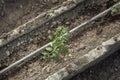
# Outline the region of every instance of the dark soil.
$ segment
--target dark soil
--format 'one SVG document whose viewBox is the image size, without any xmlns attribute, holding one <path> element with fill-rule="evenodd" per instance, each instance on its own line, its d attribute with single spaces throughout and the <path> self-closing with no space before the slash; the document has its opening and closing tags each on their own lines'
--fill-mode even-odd
<svg viewBox="0 0 120 80">
<path fill-rule="evenodd" d="M 22 24 L 26 22 L 32 18 L 43 12 L 44 12 L 64 2 L 65 1 L 67 0 L 0 0 L 0 35 L 3 35 L 1 34 L 6 33 L 12 30 Z"/>
<path fill-rule="evenodd" d="M 116 52 L 111 55 L 107 58 L 103 60 L 97 64 L 96 64 L 83 72 L 79 74 L 70 80 L 120 80 L 120 50 Z"/>
<path fill-rule="evenodd" d="M 89 51 L 97 46 L 102 43 L 102 42 L 107 40 L 120 32 L 120 25 L 119 23 L 120 19 L 120 15 L 114 16 L 109 16 L 109 15 L 104 18 L 102 18 L 92 23 L 84 28 L 83 32 L 82 33 L 80 29 L 80 31 L 76 37 L 70 41 L 69 50 L 69 55 L 68 55 L 60 60 L 61 61 L 57 63 L 53 61 L 49 62 L 46 62 L 40 58 L 38 58 L 34 60 L 28 62 L 25 66 L 21 67 L 22 68 L 16 71 L 18 72 L 15 72 L 8 76 L 6 76 L 3 78 L 2 79 L 14 80 L 18 79 L 19 80 L 27 80 L 25 79 L 34 80 L 43 80 L 51 74 L 52 74 L 65 66 L 73 61 L 78 59 L 81 56 L 85 54 Z M 73 24 L 69 25 L 75 27 L 73 26 L 79 25 L 80 21 L 81 21 L 81 17 L 79 18 L 77 18 Z M 23 52 L 21 51 L 22 53 L 26 53 L 26 51 Z M 29 52 L 30 50 L 32 48 L 29 48 Z"/>
<path fill-rule="evenodd" d="M 40 57 L 40 56 L 30 61 L 26 64 L 15 71 L 13 69 L 13 72 L 7 76 L 5 75 L 0 79 L 3 80 L 24 80 L 43 80 L 50 75 L 54 73 L 65 66 L 73 61 L 78 59 L 80 56 L 85 54 L 89 51 L 97 46 L 102 43 L 102 42 L 107 40 L 120 32 L 120 25 L 119 23 L 120 19 L 120 15 L 112 16 L 109 15 L 105 17 L 93 22 L 84 28 L 81 28 L 81 29 L 74 38 L 73 36 L 72 38 L 69 42 L 69 52 L 70 52 L 67 56 L 63 58 L 63 55 L 61 59 L 58 63 L 57 63 L 53 61 L 49 62 L 47 62 Z M 55 26 L 51 26 L 53 25 L 57 22 L 59 22 L 59 25 L 69 25 L 67 26 L 71 29 L 78 25 L 85 20 L 90 18 L 94 16 L 105 9 L 107 8 L 103 5 L 100 8 L 100 4 L 99 7 L 92 8 L 95 6 L 93 6 L 88 8 L 88 10 L 89 12 L 82 11 L 86 13 L 84 13 L 70 17 L 72 15 L 62 16 L 60 20 L 52 22 L 52 24 L 52 25 L 49 24 L 47 25 L 52 27 L 51 28 L 49 27 L 51 31 L 54 27 Z M 26 46 L 27 47 L 22 46 L 22 47 L 23 48 L 18 51 L 14 51 L 15 54 L 11 55 L 6 61 L 3 61 L 4 66 L 0 69 L 9 65 L 19 59 L 26 55 L 27 55 L 31 52 L 39 48 L 44 41 L 45 44 L 48 40 L 45 38 L 47 37 L 46 35 L 50 33 L 47 31 L 43 33 L 46 34 L 44 38 L 42 41 L 38 40 L 39 36 L 40 35 L 33 35 L 37 37 L 37 39 L 32 36 L 30 36 L 28 37 L 33 37 L 33 42 Z M 80 10 L 77 14 L 81 13 Z M 75 11 L 74 14 L 76 13 Z M 66 24 L 69 23 L 71 24 Z"/>
<path fill-rule="evenodd" d="M 94 16 L 105 9 L 106 9 L 106 7 L 98 5 L 96 5 L 95 9 L 93 5 L 92 7 L 94 8 L 89 7 L 91 6 L 85 8 L 86 11 L 83 10 L 79 11 L 79 7 L 78 7 L 70 12 L 68 12 L 68 14 L 61 16 L 58 20 L 58 18 L 54 20 L 50 23 L 48 25 L 42 26 L 43 27 L 38 29 L 34 31 L 33 31 L 28 35 L 19 40 L 18 38 L 18 43 L 16 43 L 14 44 L 18 46 L 10 45 L 6 48 L 7 50 L 5 51 L 11 53 L 11 54 L 7 59 L 2 61 L 1 64 L 7 66 L 16 61 L 29 54 L 31 54 L 29 53 L 39 48 L 45 44 L 49 42 L 48 38 L 47 36 L 53 33 L 55 28 L 59 26 L 59 25 L 66 26 L 70 29 L 74 28 L 75 27 L 85 20 L 86 20 Z M 11 50 L 9 50 L 9 47 L 13 49 Z M 89 11 L 92 11 L 90 14 Z M 96 10 L 99 9 L 98 11 Z M 71 16 L 72 14 L 72 18 Z M 22 43 L 24 44 L 21 44 Z"/>
</svg>

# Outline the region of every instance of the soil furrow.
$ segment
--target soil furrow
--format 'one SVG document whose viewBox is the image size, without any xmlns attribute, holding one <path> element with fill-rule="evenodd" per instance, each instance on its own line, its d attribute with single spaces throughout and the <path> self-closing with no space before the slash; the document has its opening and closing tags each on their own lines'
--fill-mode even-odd
<svg viewBox="0 0 120 80">
<path fill-rule="evenodd" d="M 12 30 L 22 24 L 26 22 L 32 18 L 43 12 L 47 11 L 52 8 L 61 4 L 65 1 L 67 0 L 45 0 L 46 1 L 42 0 L 31 0 L 27 1 L 21 0 L 0 0 L 0 6 L 1 4 L 0 9 L 1 9 L 0 16 L 0 35 L 3 35 L 1 34 L 6 33 Z"/>
<path fill-rule="evenodd" d="M 8 54 L 13 54 L 9 56 L 6 60 L 2 61 L 1 62 L 2 65 L 7 66 L 12 63 L 16 61 L 17 60 L 18 60 L 26 55 L 27 55 L 31 52 L 42 46 L 48 42 L 50 41 L 48 40 L 47 36 L 53 33 L 55 28 L 61 25 L 64 26 L 69 27 L 67 28 L 71 29 L 76 26 L 78 25 L 85 20 L 86 20 L 94 16 L 100 12 L 106 9 L 107 8 L 103 5 L 104 6 L 98 5 L 94 5 L 96 6 L 89 6 L 85 8 L 82 11 L 81 8 L 80 9 L 78 5 L 74 10 L 71 10 L 73 11 L 67 13 L 62 16 L 60 16 L 48 23 L 41 26 L 41 28 L 39 28 L 19 38 L 15 41 L 12 42 L 14 43 L 11 43 L 2 49 L 0 49 L 2 54 L 3 53 L 6 52 Z M 74 24 L 70 23 L 72 22 L 75 22 Z M 78 24 L 76 24 L 75 26 L 76 21 Z M 96 10 L 100 9 L 99 10 L 99 11 Z M 89 12 L 90 10 L 90 14 Z M 79 22 L 77 22 L 78 20 Z"/>
<path fill-rule="evenodd" d="M 53 61 L 49 62 L 47 62 L 40 57 L 40 56 L 36 58 L 31 61 L 30 61 L 22 67 L 18 69 L 15 70 L 17 70 L 16 72 L 12 72 L 12 74 L 8 76 L 3 75 L 5 76 L 1 79 L 16 80 L 16 79 L 23 80 L 27 80 L 25 79 L 34 80 L 43 80 L 49 76 L 51 74 L 52 74 L 58 70 L 62 68 L 68 64 L 72 62 L 81 56 L 85 54 L 90 50 L 94 48 L 100 44 L 104 41 L 105 41 L 112 37 L 120 32 L 120 22 L 119 24 L 120 19 L 120 15 L 118 14 L 113 16 L 109 14 L 108 15 L 103 18 L 102 18 L 91 23 L 84 28 L 82 28 L 75 34 L 73 35 L 75 36 L 71 38 L 68 44 L 69 44 L 69 54 L 66 56 L 65 57 L 61 56 L 61 58 L 59 62 L 57 63 Z M 48 34 L 52 34 L 53 33 L 51 29 L 54 27 L 60 25 L 68 26 L 69 28 L 70 29 L 78 25 L 84 20 L 88 19 L 92 17 L 107 8 L 105 6 L 95 5 L 95 8 L 94 6 L 85 8 L 85 10 L 89 11 L 91 12 L 84 12 L 86 13 L 78 12 L 74 12 L 75 16 L 69 18 L 68 16 L 74 15 L 72 13 L 71 11 L 71 15 L 69 13 L 69 15 L 67 14 L 67 20 L 65 16 L 63 17 L 65 18 L 60 18 L 60 22 L 59 20 L 55 22 L 54 21 L 55 25 L 53 26 L 51 26 L 52 28 L 49 28 L 49 29 L 51 33 L 48 32 Z M 40 39 L 34 42 L 36 42 L 38 41 L 38 43 L 36 43 L 26 47 L 26 49 L 24 48 L 26 50 L 20 49 L 20 51 L 15 51 L 18 52 L 20 57 L 22 57 L 26 55 L 24 54 L 31 52 L 37 48 L 39 48 L 41 45 L 41 43 L 39 43 Z M 11 60 L 9 59 L 5 62 L 2 63 L 6 66 L 10 64 L 9 63 L 16 61 L 18 57 L 19 56 L 15 54 L 10 57 L 14 56 L 13 60 L 11 57 Z M 44 44 L 43 41 L 42 42 L 44 45 L 48 40 L 45 39 L 48 38 L 44 36 L 44 41 L 46 40 L 46 41 Z M 69 20 L 71 21 L 70 24 L 65 24 L 69 22 Z M 51 22 L 46 25 L 50 26 Z M 37 35 L 37 36 L 38 37 L 40 34 Z M 79 15 L 76 14 L 80 13 L 79 14 Z M 74 19 L 71 18 L 75 17 L 74 18 Z M 30 39 L 29 36 L 28 39 Z M 77 10 L 78 11 L 79 7 Z M 99 9 L 100 11 L 97 10 Z M 17 56 L 16 58 L 14 57 Z M 53 21 L 52 24 L 53 25 Z M 32 32 L 31 34 L 33 34 Z M 7 65 L 6 63 L 7 61 Z M 97 6 L 99 7 L 96 7 Z M 59 23 L 56 23 L 57 22 Z M 35 33 L 34 34 L 35 36 Z M 23 54 L 20 54 L 21 53 Z"/>
</svg>

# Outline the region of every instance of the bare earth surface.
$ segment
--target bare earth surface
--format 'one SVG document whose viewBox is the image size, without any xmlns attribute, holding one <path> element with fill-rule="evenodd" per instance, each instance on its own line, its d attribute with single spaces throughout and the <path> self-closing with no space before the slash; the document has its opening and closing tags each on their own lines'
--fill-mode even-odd
<svg viewBox="0 0 120 80">
<path fill-rule="evenodd" d="M 13 72 L 6 76 L 7 75 L 2 76 L 0 79 L 3 80 L 43 80 L 49 76 L 50 75 L 54 73 L 65 66 L 78 58 L 97 46 L 102 43 L 102 42 L 107 40 L 120 32 L 120 16 L 119 14 L 114 16 L 108 15 L 104 17 L 106 18 L 102 18 L 98 20 L 93 22 L 84 28 L 80 28 L 82 29 L 76 33 L 75 37 L 72 37 L 68 44 L 69 44 L 69 54 L 63 58 L 63 56 L 62 55 L 59 62 L 51 61 L 52 62 L 47 62 L 40 57 L 40 56 L 30 61 L 26 64 L 18 69 L 14 70 Z M 14 56 L 14 59 L 13 57 L 9 58 L 6 62 L 2 63 L 6 66 L 5 67 L 9 65 L 17 60 L 22 57 L 26 55 L 40 47 L 41 46 L 39 45 L 43 43 L 36 43 L 38 41 L 33 41 L 36 42 L 30 45 L 29 45 L 23 49 L 20 50 L 15 52 L 16 53 L 19 55 L 14 54 L 11 56 Z M 76 17 L 73 21 L 71 19 L 69 22 L 70 17 L 66 23 L 63 19 L 62 22 L 61 21 L 60 25 L 67 25 L 71 28 L 70 29 L 78 25 L 83 21 L 86 19 L 89 19 L 92 15 L 92 17 L 98 13 L 99 13 L 99 11 L 97 12 L 98 9 L 101 11 L 103 11 L 105 8 L 104 8 L 101 10 L 101 8 L 95 8 L 96 9 L 88 9 L 92 12 L 90 14 L 89 12 L 85 14 L 84 13 L 82 14 L 83 16 L 80 15 Z M 46 42 L 48 41 L 46 39 L 42 39 Z M 93 12 L 94 11 L 96 12 Z"/>
<path fill-rule="evenodd" d="M 62 3 L 67 0 L 0 0 L 0 35 L 2 35 L 2 33 L 6 33 L 12 30 L 22 24 L 26 22 L 32 18 L 43 12 L 44 12 Z"/>
<path fill-rule="evenodd" d="M 73 14 L 72 11 L 69 15 L 65 16 L 67 15 L 63 16 L 58 20 L 57 21 L 53 21 L 52 24 L 51 24 L 47 26 L 43 26 L 42 30 L 41 27 L 40 30 L 35 32 L 32 32 L 32 35 L 29 35 L 25 38 L 27 39 L 22 40 L 17 43 L 16 43 L 17 45 L 18 46 L 14 47 L 18 49 L 14 49 L 13 45 L 12 47 L 13 47 L 11 51 L 12 53 L 13 54 L 9 56 L 6 60 L 2 61 L 0 66 L 1 69 L 13 63 L 18 60 L 27 55 L 31 53 L 29 52 L 31 52 L 41 47 L 48 42 L 48 38 L 47 36 L 52 33 L 53 33 L 55 28 L 60 25 L 66 26 L 70 29 L 74 28 L 75 27 L 85 20 L 86 20 L 94 16 L 100 12 L 103 10 L 102 9 L 105 9 L 107 8 L 100 6 L 98 6 L 97 8 L 93 8 L 89 7 L 90 8 L 85 8 L 86 10 L 85 12 L 84 10 L 79 13 L 79 10 L 79 9 L 78 7 L 74 12 L 73 10 Z M 24 42 L 28 42 L 27 43 L 20 45 L 20 44 Z M 8 50 L 5 51 L 10 53 L 10 51 Z M 99 7 L 99 9 L 101 11 L 97 11 L 98 8 Z M 77 14 L 74 14 L 76 10 L 77 12 L 78 10 L 78 12 L 75 13 Z M 91 13 L 87 13 L 90 11 L 92 11 Z M 1 66 L 2 64 L 3 66 L 2 68 Z M 48 28 L 44 28 L 45 27 L 46 27 Z M 100 7 L 101 8 L 102 8 L 101 10 Z M 72 15 L 72 18 L 71 16 Z M 49 27 L 50 26 L 52 27 Z M 43 30 L 44 29 L 44 32 Z"/>
<path fill-rule="evenodd" d="M 87 32 L 83 32 L 85 33 L 81 36 L 82 35 L 77 35 L 76 39 L 75 37 L 74 39 L 69 46 L 69 53 L 70 51 L 69 55 L 64 58 L 57 63 L 53 61 L 51 62 L 44 62 L 44 59 L 42 62 L 41 58 L 37 59 L 37 62 L 35 59 L 35 62 L 30 62 L 21 69 L 13 74 L 9 77 L 8 76 L 8 80 L 17 80 L 15 79 L 24 80 L 28 79 L 31 80 L 44 80 L 48 75 L 52 74 L 61 68 L 62 68 L 67 65 L 67 64 L 72 62 L 72 61 L 77 59 L 80 56 L 86 53 L 90 50 L 92 49 L 103 42 L 104 41 L 105 41 L 110 38 L 116 34 L 120 32 L 120 28 L 119 25 L 120 27 L 119 21 L 120 19 L 118 19 L 119 15 L 118 16 L 110 17 L 105 18 L 105 19 L 100 19 L 102 20 L 95 22 L 97 23 L 92 23 L 92 25 L 88 26 L 90 28 L 87 28 Z M 103 21 L 105 20 L 105 22 Z"/>
</svg>

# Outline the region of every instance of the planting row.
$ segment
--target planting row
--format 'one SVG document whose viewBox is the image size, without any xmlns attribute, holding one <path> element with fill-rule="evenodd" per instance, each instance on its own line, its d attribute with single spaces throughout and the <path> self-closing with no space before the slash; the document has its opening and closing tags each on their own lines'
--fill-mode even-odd
<svg viewBox="0 0 120 80">
<path fill-rule="evenodd" d="M 5 74 L 0 78 L 4 79 L 8 78 L 9 80 L 13 80 L 17 78 L 23 79 L 32 79 L 30 80 L 37 79 L 43 80 L 46 78 L 50 75 L 54 73 L 61 68 L 65 67 L 67 65 L 76 60 L 83 55 L 84 55 L 90 50 L 94 48 L 100 44 L 104 41 L 110 38 L 119 33 L 120 29 L 119 25 L 119 14 L 111 14 L 111 9 L 113 8 L 106 9 L 112 5 L 112 3 L 110 6 L 109 2 L 107 2 L 101 5 L 95 4 L 88 5 L 81 9 L 80 5 L 77 6 L 73 9 L 67 13 L 64 14 L 58 17 L 47 23 L 42 25 L 47 27 L 43 27 L 37 28 L 26 35 L 24 37 L 18 38 L 18 43 L 16 42 L 14 43 L 17 43 L 17 47 L 12 45 L 13 46 L 11 50 L 12 50 L 12 55 L 9 56 L 6 60 L 2 61 L 1 62 L 1 70 L 5 68 L 18 60 L 32 52 L 36 52 L 35 50 L 39 48 L 45 44 L 49 42 L 48 35 L 52 35 L 57 27 L 60 25 L 68 27 L 69 31 L 71 29 L 73 30 L 70 31 L 71 33 L 77 29 L 79 29 L 78 31 L 73 34 L 69 36 L 71 38 L 67 41 L 69 46 L 68 45 L 68 50 L 69 54 L 65 56 L 61 55 L 59 55 L 60 57 L 59 62 L 57 63 L 53 60 L 49 62 L 48 62 L 41 56 L 40 55 L 36 57 L 30 61 L 28 62 L 23 66 L 19 68 L 14 69 L 14 72 L 16 69 L 17 73 L 16 71 L 15 73 L 11 71 L 7 74 Z M 9 47 L 11 46 L 9 45 L 6 52 L 8 54 L 10 54 Z M 79 28 L 83 26 L 88 23 L 90 24 L 85 26 L 86 27 L 81 28 Z M 96 19 L 103 16 L 104 14 L 106 16 L 102 17 L 104 18 Z M 89 20 L 84 23 L 82 23 L 86 20 Z M 82 26 L 78 26 L 81 22 L 82 24 L 80 25 Z M 101 13 L 100 12 L 104 11 L 105 12 Z M 92 22 L 91 23 L 92 20 L 96 20 Z M 106 11 L 103 10 L 107 9 Z M 96 14 L 100 13 L 99 15 Z M 9 74 L 10 72 L 11 74 L 11 75 Z M 109 11 L 109 14 L 106 13 L 108 13 Z M 7 75 L 8 77 L 5 76 Z M 74 13 L 74 17 L 73 15 Z"/>
</svg>

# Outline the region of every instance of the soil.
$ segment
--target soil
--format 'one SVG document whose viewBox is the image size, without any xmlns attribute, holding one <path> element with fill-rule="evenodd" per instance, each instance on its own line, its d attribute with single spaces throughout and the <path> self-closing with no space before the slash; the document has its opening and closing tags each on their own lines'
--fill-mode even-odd
<svg viewBox="0 0 120 80">
<path fill-rule="evenodd" d="M 71 29 L 78 25 L 85 20 L 86 20 L 94 16 L 105 9 L 106 9 L 106 7 L 98 5 L 94 5 L 96 6 L 95 9 L 93 5 L 92 7 L 94 8 L 91 8 L 90 6 L 86 8 L 85 7 L 86 11 L 82 10 L 80 13 L 79 7 L 78 7 L 72 11 L 67 13 L 70 13 L 63 16 L 59 18 L 61 19 L 56 18 L 58 19 L 56 20 L 57 19 L 53 20 L 50 24 L 49 22 L 49 25 L 44 25 L 43 27 L 31 32 L 30 33 L 30 34 L 26 36 L 21 39 L 18 39 L 18 44 L 17 42 L 13 43 L 18 46 L 16 46 L 12 45 L 14 44 L 8 46 L 5 51 L 8 53 L 9 53 L 13 54 L 9 56 L 6 60 L 2 61 L 0 67 L 1 65 L 1 69 L 5 67 L 5 66 L 7 66 L 16 61 L 29 54 L 31 53 L 29 52 L 32 52 L 42 46 L 48 42 L 50 41 L 48 40 L 47 36 L 53 33 L 55 28 L 59 26 L 57 25 L 61 25 L 66 26 L 70 29 Z M 12 48 L 12 50 L 9 50 L 9 48 Z M 92 11 L 90 14 L 89 11 Z M 71 22 L 75 22 L 74 24 Z M 71 17 L 69 16 L 74 15 Z M 4 67 L 2 67 L 3 65 Z M 100 10 L 97 10 L 98 9 Z"/>
<path fill-rule="evenodd" d="M 54 73 L 68 64 L 72 62 L 81 56 L 85 54 L 89 51 L 97 46 L 102 43 L 102 42 L 107 40 L 120 32 L 120 14 L 112 16 L 110 15 L 105 16 L 105 18 L 102 18 L 98 20 L 93 22 L 84 28 L 80 28 L 82 29 L 76 33 L 75 37 L 72 37 L 68 44 L 69 44 L 69 54 L 63 58 L 63 56 L 61 56 L 61 60 L 58 62 L 53 61 L 49 62 L 47 62 L 40 57 L 33 59 L 35 60 L 30 61 L 26 64 L 20 68 L 15 70 L 18 70 L 11 73 L 13 74 L 10 74 L 6 76 L 5 75 L 0 79 L 5 80 L 24 80 L 43 80 L 49 76 L 49 75 Z M 72 24 L 69 24 L 70 28 L 72 28 L 80 24 L 81 22 L 82 21 L 86 19 L 86 17 L 89 18 L 91 17 L 89 13 L 88 14 L 89 16 L 84 15 L 81 16 L 83 17 L 79 16 L 74 20 L 76 21 L 69 22 Z M 17 52 L 22 56 L 21 53 L 24 55 L 24 54 L 29 53 L 39 47 L 37 46 L 39 45 L 35 45 L 31 44 L 34 46 L 31 46 L 27 47 L 27 50 L 21 50 Z M 12 62 L 13 62 L 17 60 L 16 58 L 15 60 L 9 61 Z M 101 9 L 97 8 L 96 11 Z M 96 14 L 92 14 L 92 16 L 94 15 Z M 12 56 L 16 57 L 13 55 L 12 55 Z M 65 23 L 60 23 L 63 24 Z M 98 11 L 97 13 L 99 13 Z"/>
<path fill-rule="evenodd" d="M 35 17 L 31 20 L 30 20 L 27 22 L 7 33 L 2 34 L 0 37 L 0 61 L 7 57 L 8 56 L 18 52 L 18 50 L 26 50 L 26 45 L 28 48 L 29 44 L 31 46 L 35 44 L 35 45 L 39 45 L 37 44 L 39 43 L 41 47 L 41 45 L 46 43 L 46 35 L 47 35 L 46 32 L 52 32 L 55 27 L 54 28 L 52 24 L 48 24 L 53 21 L 51 19 L 51 18 L 53 19 L 54 17 L 50 15 L 54 15 L 55 16 L 61 13 L 62 12 L 67 10 L 70 9 L 76 5 L 79 0 L 75 0 L 75 2 L 72 0 L 66 0 L 66 1 L 59 5 L 49 10 L 37 15 L 37 17 Z M 25 56 L 25 54 L 21 54 L 20 58 L 16 58 L 19 59 L 23 56 Z M 56 20 L 54 20 L 53 24 L 57 24 L 56 23 L 57 18 Z M 58 20 L 60 18 L 59 16 Z M 46 21 L 47 19 L 47 23 Z M 43 43 L 44 41 L 45 43 Z M 64 18 L 65 20 L 65 17 Z"/>
<path fill-rule="evenodd" d="M 107 58 L 103 60 L 97 64 L 96 64 L 83 72 L 79 74 L 70 80 L 120 80 L 120 50 L 111 55 Z"/>
<path fill-rule="evenodd" d="M 35 60 L 35 62 L 31 61 L 27 64 L 22 67 L 23 68 L 19 70 L 21 71 L 18 71 L 9 76 L 5 77 L 9 80 L 17 80 L 15 79 L 24 80 L 28 79 L 31 80 L 43 80 L 48 76 L 51 74 L 52 74 L 58 70 L 58 69 L 62 68 L 68 64 L 75 60 L 86 53 L 90 50 L 94 48 L 100 44 L 104 41 L 105 41 L 110 38 L 116 34 L 120 32 L 120 28 L 119 25 L 120 27 L 119 21 L 112 22 L 114 23 L 108 21 L 104 25 L 104 21 L 101 26 L 100 24 L 98 27 L 99 28 L 95 28 L 91 30 L 90 28 L 89 31 L 86 32 L 85 31 L 83 36 L 80 36 L 80 35 L 76 37 L 77 38 L 73 40 L 69 46 L 69 54 L 57 63 L 53 61 L 49 62 L 45 62 L 44 60 L 41 60 L 41 58 L 37 58 L 39 59 Z M 98 36 L 98 31 L 100 31 L 100 33 Z M 102 29 L 102 31 L 99 30 Z M 107 19 L 110 20 L 112 19 Z M 98 39 L 99 37 L 99 41 Z M 115 25 L 117 26 L 114 26 Z M 104 28 L 101 28 L 102 27 Z"/>
<path fill-rule="evenodd" d="M 6 33 L 14 29 L 20 25 L 26 22 L 32 18 L 43 12 L 44 12 L 56 6 L 57 6 L 67 0 L 26 0 L 28 1 L 22 0 L 0 0 L 0 35 L 3 35 L 1 34 Z"/>
<path fill-rule="evenodd" d="M 70 39 L 69 46 L 69 54 L 63 58 L 63 56 L 61 56 L 61 60 L 58 62 L 53 61 L 49 62 L 47 62 L 40 57 L 40 56 L 36 58 L 31 61 L 30 61 L 23 66 L 18 69 L 18 68 L 13 72 L 7 73 L 10 75 L 5 75 L 0 78 L 2 80 L 17 80 L 15 79 L 24 80 L 43 80 L 51 74 L 52 74 L 57 71 L 57 70 L 62 68 L 68 64 L 75 60 L 81 56 L 85 54 L 90 50 L 94 48 L 98 45 L 102 43 L 104 41 L 110 38 L 120 32 L 120 22 L 119 24 L 120 19 L 120 15 L 110 16 L 112 15 L 108 15 L 104 17 L 106 18 L 102 18 L 98 20 L 93 22 L 84 28 L 80 28 L 82 29 L 76 33 L 75 37 L 73 37 Z M 69 26 L 70 29 L 78 25 L 83 21 L 92 17 L 107 8 L 104 5 L 102 6 L 99 5 L 98 7 L 96 5 L 94 9 L 94 6 L 85 9 L 88 11 L 86 11 L 81 12 L 81 14 L 77 15 L 76 15 L 71 18 L 67 18 L 68 19 L 62 18 L 66 16 L 64 16 L 59 20 L 57 21 L 61 24 L 58 25 L 64 25 Z M 29 45 L 25 46 L 21 46 L 23 47 L 16 50 L 18 51 L 14 51 L 14 54 L 10 55 L 10 57 L 5 61 L 3 61 L 1 69 L 7 66 L 26 55 L 40 47 L 44 44 L 48 42 L 47 38 L 43 36 L 41 37 L 45 39 L 41 39 L 43 40 L 41 41 L 45 43 L 40 43 L 40 41 L 38 40 L 33 40 L 33 42 Z M 52 30 L 51 33 L 50 33 L 47 31 L 49 33 L 44 32 L 45 35 L 50 34 L 53 33 Z M 53 23 L 52 21 L 52 25 L 57 23 L 55 22 L 55 20 Z M 52 26 L 52 28 L 50 30 L 54 28 Z M 37 34 L 37 36 L 35 35 L 37 38 L 38 36 Z M 93 12 L 90 12 L 91 10 Z M 72 19 L 74 17 L 76 18 Z M 71 16 L 70 14 L 69 16 Z M 49 24 L 48 26 L 50 26 Z"/>
</svg>

